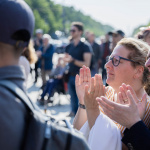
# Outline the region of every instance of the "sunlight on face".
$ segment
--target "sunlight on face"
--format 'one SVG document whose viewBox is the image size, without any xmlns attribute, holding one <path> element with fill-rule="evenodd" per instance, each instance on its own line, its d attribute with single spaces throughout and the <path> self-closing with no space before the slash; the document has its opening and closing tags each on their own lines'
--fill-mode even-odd
<svg viewBox="0 0 150 150">
<path fill-rule="evenodd" d="M 131 84 L 133 80 L 134 73 L 134 69 L 133 66 L 132 66 L 130 61 L 125 61 L 127 60 L 120 59 L 120 62 L 118 66 L 116 67 L 112 64 L 112 60 L 109 60 L 106 64 L 105 66 L 107 71 L 107 78 L 106 82 L 115 89 L 120 87 L 119 86 L 123 83 L 130 84 Z M 114 50 L 110 57 L 116 56 L 120 56 L 126 58 L 128 58 L 129 52 L 130 54 L 129 50 L 122 46 L 116 46 Z"/>
</svg>

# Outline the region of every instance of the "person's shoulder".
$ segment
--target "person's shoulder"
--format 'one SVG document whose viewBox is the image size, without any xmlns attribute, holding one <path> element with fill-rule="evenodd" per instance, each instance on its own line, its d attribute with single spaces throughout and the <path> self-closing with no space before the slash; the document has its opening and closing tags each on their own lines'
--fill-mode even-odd
<svg viewBox="0 0 150 150">
<path fill-rule="evenodd" d="M 48 49 L 53 49 L 54 47 L 54 45 L 53 44 L 49 44 Z"/>
<path fill-rule="evenodd" d="M 92 52 L 93 51 L 91 46 L 89 42 L 87 41 L 83 41 L 85 42 L 79 41 L 82 43 L 80 45 L 83 47 L 85 52 Z"/>
<path fill-rule="evenodd" d="M 24 66 L 25 64 L 25 66 L 28 65 L 30 66 L 29 62 L 25 56 L 20 56 L 19 60 L 19 64 Z"/>
<path fill-rule="evenodd" d="M 71 43 L 70 43 L 66 45 L 66 48 L 68 48 L 73 44 Z"/>
<path fill-rule="evenodd" d="M 100 45 L 96 42 L 94 42 L 94 45 L 99 47 Z"/>
<path fill-rule="evenodd" d="M 72 44 L 73 43 L 71 43 L 67 44 L 67 46 L 65 48 L 65 52 L 68 53 L 70 48 Z"/>
<path fill-rule="evenodd" d="M 85 40 L 86 41 L 80 41 L 81 45 L 88 46 L 89 48 L 90 44 L 89 42 Z"/>
</svg>

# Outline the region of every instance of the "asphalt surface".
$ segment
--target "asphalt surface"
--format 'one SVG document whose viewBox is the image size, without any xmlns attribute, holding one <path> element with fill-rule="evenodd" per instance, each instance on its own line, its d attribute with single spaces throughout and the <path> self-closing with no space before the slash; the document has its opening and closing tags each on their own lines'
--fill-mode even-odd
<svg viewBox="0 0 150 150">
<path fill-rule="evenodd" d="M 70 112 L 70 96 L 68 94 L 64 95 L 60 95 L 57 93 L 55 93 L 53 98 L 51 99 L 53 99 L 53 103 L 50 103 L 44 106 L 39 105 L 37 101 L 39 97 L 41 91 L 40 88 L 42 84 L 41 78 L 38 78 L 38 80 L 36 84 L 33 83 L 34 79 L 33 80 L 34 75 L 30 75 L 29 78 L 27 85 L 27 88 L 28 94 L 30 98 L 33 102 L 37 104 L 44 114 L 45 112 L 45 108 L 46 110 L 46 114 L 49 115 L 50 115 L 59 120 L 62 119 L 66 119 L 70 121 L 72 125 L 72 123 L 74 118 L 72 117 L 67 117 Z"/>
</svg>

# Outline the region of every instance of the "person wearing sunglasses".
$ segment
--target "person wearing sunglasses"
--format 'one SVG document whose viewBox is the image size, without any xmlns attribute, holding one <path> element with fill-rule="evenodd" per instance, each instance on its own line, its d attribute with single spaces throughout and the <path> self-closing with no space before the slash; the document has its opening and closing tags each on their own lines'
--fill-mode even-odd
<svg viewBox="0 0 150 150">
<path fill-rule="evenodd" d="M 81 37 L 83 33 L 83 24 L 80 22 L 73 22 L 71 26 L 70 33 L 72 38 L 72 42 L 66 47 L 66 51 L 65 55 L 64 60 L 66 63 L 69 63 L 69 74 L 68 87 L 69 93 L 71 97 L 71 111 L 69 115 L 71 117 L 75 116 L 76 113 L 78 108 L 78 100 L 75 89 L 75 75 L 79 73 L 79 69 L 84 65 L 88 67 L 90 66 L 91 59 L 92 55 L 92 53 L 89 47 L 86 43 L 81 41 Z"/>
<path fill-rule="evenodd" d="M 120 98 L 124 104 L 129 104 L 129 97 L 125 94 L 127 90 L 126 88 L 120 87 L 123 83 L 131 85 L 137 96 L 138 102 L 144 101 L 146 107 L 146 111 L 139 114 L 141 118 L 148 128 L 150 125 L 150 97 L 147 96 L 145 101 L 142 99 L 145 94 L 145 90 L 144 88 L 148 89 L 149 78 L 149 74 L 148 69 L 144 66 L 149 49 L 149 46 L 145 43 L 141 41 L 131 38 L 123 38 L 117 45 L 114 49 L 108 61 L 105 66 L 107 71 L 107 78 L 106 82 L 110 85 L 108 87 L 103 89 L 102 87 L 96 85 L 97 82 L 95 82 L 92 80 L 96 80 L 97 77 L 95 75 L 94 79 L 90 79 L 87 71 L 82 71 L 81 69 L 81 74 L 77 79 L 79 78 L 76 83 L 76 88 L 77 94 L 79 98 L 79 103 L 80 103 L 78 111 L 74 121 L 74 127 L 79 130 L 81 130 L 88 139 L 88 142 L 91 149 L 94 147 L 94 149 L 101 149 L 102 145 L 104 150 L 106 147 L 111 150 L 116 149 L 115 144 L 118 145 L 118 141 L 122 141 L 115 129 L 114 124 L 119 131 L 122 135 L 124 133 L 125 127 L 118 123 L 108 118 L 103 117 L 105 113 L 102 107 L 98 105 L 96 101 L 96 97 L 105 96 L 109 101 L 116 102 L 120 103 Z M 98 80 L 99 84 L 103 86 L 102 80 Z M 103 139 L 104 135 L 104 132 L 107 139 Z M 91 87 L 93 81 L 94 85 Z M 87 91 L 87 84 L 89 88 Z M 84 67 L 83 70 L 87 70 Z M 82 76 L 82 72 L 85 72 Z M 77 82 L 81 80 L 83 82 Z M 82 105 L 83 105 L 85 109 L 83 109 Z M 110 146 L 108 148 L 108 142 Z"/>
</svg>

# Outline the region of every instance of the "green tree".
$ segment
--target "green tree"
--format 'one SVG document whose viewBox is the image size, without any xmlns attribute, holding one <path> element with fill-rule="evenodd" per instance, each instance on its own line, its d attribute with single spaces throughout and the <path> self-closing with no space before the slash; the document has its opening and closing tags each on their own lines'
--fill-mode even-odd
<svg viewBox="0 0 150 150">
<path fill-rule="evenodd" d="M 102 35 L 111 30 L 113 30 L 113 28 L 112 27 L 108 25 L 104 25 L 97 21 L 96 21 L 89 16 L 87 15 L 85 15 L 80 11 L 75 10 L 74 7 L 70 7 L 62 6 L 58 4 L 55 4 L 53 1 L 49 0 L 25 0 L 29 5 L 33 11 L 33 12 L 35 16 L 35 29 L 39 28 L 43 29 L 45 33 L 50 33 L 50 34 L 56 31 L 57 30 L 65 31 L 69 33 L 69 29 L 72 21 L 79 21 L 83 23 L 84 25 L 85 30 L 88 30 L 93 32 L 97 35 Z"/>
</svg>

